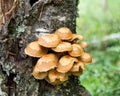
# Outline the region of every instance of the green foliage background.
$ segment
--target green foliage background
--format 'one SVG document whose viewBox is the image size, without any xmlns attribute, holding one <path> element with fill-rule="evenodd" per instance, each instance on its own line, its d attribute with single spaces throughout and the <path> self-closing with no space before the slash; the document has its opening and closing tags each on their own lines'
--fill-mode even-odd
<svg viewBox="0 0 120 96">
<path fill-rule="evenodd" d="M 107 2 L 106 11 L 103 7 L 103 5 L 102 1 L 104 0 L 80 0 L 80 2 L 78 6 L 78 13 L 79 15 L 76 21 L 77 21 L 77 33 L 83 35 L 85 38 L 85 42 L 86 40 L 89 45 L 87 49 L 84 49 L 91 54 L 93 58 L 93 62 L 91 65 L 87 64 L 86 65 L 86 69 L 83 74 L 80 78 L 81 83 L 89 90 L 92 95 L 93 96 L 120 96 L 120 38 L 117 38 L 105 40 L 105 37 L 112 38 L 110 37 L 120 36 L 120 0 L 107 0 Z"/>
</svg>

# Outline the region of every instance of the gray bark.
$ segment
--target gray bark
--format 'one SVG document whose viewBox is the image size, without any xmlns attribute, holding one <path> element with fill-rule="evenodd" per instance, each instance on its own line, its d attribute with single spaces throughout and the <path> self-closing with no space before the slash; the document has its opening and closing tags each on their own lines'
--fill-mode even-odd
<svg viewBox="0 0 120 96">
<path fill-rule="evenodd" d="M 47 0 L 43 0 L 44 2 L 40 1 L 30 5 L 30 1 L 28 0 L 19 0 L 19 7 L 16 14 L 16 17 L 11 19 L 2 26 L 0 34 L 0 95 L 3 96 L 90 96 L 89 92 L 81 85 L 77 77 L 70 77 L 70 78 L 65 84 L 57 86 L 53 86 L 47 83 L 46 81 L 42 80 L 38 80 L 34 79 L 31 73 L 32 73 L 33 67 L 36 61 L 36 59 L 28 56 L 24 53 L 24 49 L 27 44 L 32 41 L 36 40 L 39 35 L 51 33 L 58 28 L 63 26 L 67 26 L 68 27 L 75 33 L 76 24 L 75 19 L 76 21 L 76 10 L 77 0 L 55 0 L 51 1 Z M 61 1 L 62 2 L 57 2 L 57 1 Z"/>
</svg>

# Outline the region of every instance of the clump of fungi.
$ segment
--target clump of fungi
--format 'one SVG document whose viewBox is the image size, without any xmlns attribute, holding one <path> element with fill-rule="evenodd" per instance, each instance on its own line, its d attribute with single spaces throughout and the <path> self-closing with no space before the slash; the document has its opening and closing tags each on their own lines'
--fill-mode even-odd
<svg viewBox="0 0 120 96">
<path fill-rule="evenodd" d="M 67 81 L 69 76 L 72 75 L 76 76 L 80 76 L 85 68 L 85 63 L 91 63 L 92 61 L 92 57 L 87 53 L 83 49 L 87 47 L 87 43 L 83 41 L 83 36 L 77 34 L 73 34 L 69 28 L 65 27 L 60 27 L 62 28 L 57 29 L 54 33 L 45 35 L 39 37 L 38 40 L 33 42 L 29 43 L 25 49 L 25 53 L 30 56 L 39 58 L 33 70 L 32 75 L 35 77 L 33 78 L 40 79 L 38 80 L 44 79 L 48 82 L 53 85 L 61 84 L 66 81 Z"/>
</svg>

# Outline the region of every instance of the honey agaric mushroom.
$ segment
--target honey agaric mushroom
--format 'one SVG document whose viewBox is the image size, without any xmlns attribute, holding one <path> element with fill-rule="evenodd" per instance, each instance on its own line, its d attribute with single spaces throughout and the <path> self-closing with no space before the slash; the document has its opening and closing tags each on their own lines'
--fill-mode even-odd
<svg viewBox="0 0 120 96">
<path fill-rule="evenodd" d="M 82 48 L 86 48 L 88 46 L 87 42 L 86 42 L 82 41 L 84 42 L 80 42 L 80 45 Z"/>
<path fill-rule="evenodd" d="M 40 36 L 38 39 L 38 43 L 42 46 L 49 48 L 54 47 L 56 47 L 61 41 L 58 35 L 54 34 L 48 34 L 46 35 Z"/>
<path fill-rule="evenodd" d="M 73 72 L 79 72 L 80 69 L 85 70 L 85 66 L 83 62 L 79 61 L 80 62 L 75 63 L 71 69 L 70 71 Z"/>
<path fill-rule="evenodd" d="M 56 55 L 51 53 L 52 54 L 47 54 L 43 56 L 38 60 L 36 66 L 35 64 L 35 69 L 33 70 L 39 70 L 39 72 L 47 72 L 47 71 L 55 68 L 56 66 L 57 68 L 58 60 L 58 59 Z"/>
<path fill-rule="evenodd" d="M 72 50 L 72 46 L 71 43 L 67 42 L 62 42 L 56 47 L 51 49 L 54 50 L 56 52 L 60 52 L 71 51 Z"/>
<path fill-rule="evenodd" d="M 82 35 L 77 34 L 73 34 L 71 39 L 70 40 L 70 41 L 79 40 L 83 40 L 84 39 Z"/>
<path fill-rule="evenodd" d="M 53 69 L 54 70 L 51 70 L 49 71 L 47 81 L 52 84 L 55 85 L 53 84 L 57 85 L 55 84 L 60 84 L 66 81 L 67 79 L 68 81 L 68 75 L 64 73 L 61 73 Z"/>
<path fill-rule="evenodd" d="M 72 75 L 76 76 L 80 76 L 85 69 L 85 63 L 90 63 L 92 62 L 92 58 L 88 53 L 84 52 L 84 48 L 88 47 L 87 46 L 87 43 L 80 40 L 83 40 L 83 36 L 76 34 L 72 34 L 71 30 L 69 28 L 65 27 L 61 27 L 55 31 L 55 33 L 44 35 L 39 37 L 37 41 L 31 42 L 30 45 L 29 43 L 25 49 L 25 53 L 33 57 L 40 57 L 37 62 L 33 70 L 32 75 L 33 75 L 35 79 L 44 79 L 48 82 L 53 85 L 63 84 L 66 80 L 67 81 L 69 76 Z"/>
<path fill-rule="evenodd" d="M 62 40 L 68 40 L 72 38 L 72 33 L 70 29 L 66 27 L 62 27 L 58 29 L 55 31 L 55 35 L 56 33 L 61 39 Z"/>
<path fill-rule="evenodd" d="M 65 73 L 69 71 L 72 67 L 74 63 L 74 62 L 78 62 L 78 59 L 76 58 L 74 58 L 68 55 L 64 55 L 66 56 L 62 56 L 59 61 L 58 63 L 57 70 L 58 72 Z"/>
<path fill-rule="evenodd" d="M 26 54 L 33 57 L 40 57 L 46 54 L 47 54 L 47 49 L 42 46 L 39 45 L 37 41 L 35 41 L 30 43 L 29 43 L 25 49 L 24 52 L 25 50 L 25 54 Z"/>
<path fill-rule="evenodd" d="M 69 54 L 70 55 L 74 57 L 76 57 L 81 56 L 83 52 L 84 52 L 82 47 L 78 44 L 72 44 L 73 50 L 68 52 Z"/>
<path fill-rule="evenodd" d="M 80 60 L 84 62 L 85 63 L 92 63 L 92 56 L 91 58 L 90 54 L 84 52 L 80 57 Z"/>
</svg>

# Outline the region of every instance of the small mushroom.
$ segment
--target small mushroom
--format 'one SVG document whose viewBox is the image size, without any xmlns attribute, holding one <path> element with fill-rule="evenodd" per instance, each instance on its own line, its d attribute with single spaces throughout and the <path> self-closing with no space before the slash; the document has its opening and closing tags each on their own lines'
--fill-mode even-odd
<svg viewBox="0 0 120 96">
<path fill-rule="evenodd" d="M 73 72 L 79 72 L 80 69 L 85 70 L 85 66 L 83 62 L 79 61 L 80 62 L 75 63 L 71 69 L 70 71 Z"/>
<path fill-rule="evenodd" d="M 48 34 L 46 35 L 40 36 L 38 39 L 38 43 L 42 46 L 49 48 L 54 47 L 56 47 L 61 41 L 58 35 L 54 34 Z"/>
<path fill-rule="evenodd" d="M 69 71 L 72 67 L 74 63 L 74 62 L 78 62 L 78 59 L 76 58 L 74 58 L 68 55 L 64 55 L 66 56 L 62 56 L 59 61 L 58 63 L 57 70 L 58 72 L 65 73 Z"/>
<path fill-rule="evenodd" d="M 47 81 L 52 84 L 55 85 L 60 84 L 66 81 L 67 79 L 68 81 L 68 75 L 64 73 L 57 72 L 57 71 L 53 69 L 54 70 L 51 70 L 49 71 Z"/>
<path fill-rule="evenodd" d="M 82 35 L 77 34 L 73 34 L 71 39 L 70 40 L 70 41 L 79 40 L 83 40 L 84 39 Z"/>
<path fill-rule="evenodd" d="M 62 27 L 58 29 L 55 31 L 55 35 L 56 33 L 61 39 L 62 40 L 68 40 L 72 38 L 72 33 L 70 29 L 66 27 Z"/>
<path fill-rule="evenodd" d="M 47 54 L 43 56 L 38 60 L 36 66 L 35 64 L 35 69 L 33 70 L 39 70 L 39 72 L 47 72 L 49 70 L 53 69 L 57 66 L 58 62 L 58 59 L 56 55 L 51 53 L 52 54 Z"/>
<path fill-rule="evenodd" d="M 73 49 L 71 49 L 73 50 L 68 52 L 69 54 L 70 55 L 74 57 L 76 57 L 81 56 L 84 51 L 82 47 L 78 44 L 72 44 Z"/>
<path fill-rule="evenodd" d="M 86 48 L 88 46 L 87 42 L 86 42 L 82 41 L 84 42 L 80 42 L 80 45 L 82 48 Z"/>
<path fill-rule="evenodd" d="M 91 58 L 90 54 L 84 52 L 80 57 L 80 60 L 84 62 L 85 63 L 92 63 L 92 56 Z"/>
<path fill-rule="evenodd" d="M 24 50 L 27 55 L 34 57 L 40 57 L 46 54 L 47 54 L 47 49 L 42 46 L 39 45 L 37 41 L 36 41 L 29 43 L 25 49 L 26 50 Z"/>
<path fill-rule="evenodd" d="M 51 49 L 54 50 L 56 52 L 60 52 L 71 51 L 72 50 L 72 46 L 71 43 L 67 42 L 62 42 L 56 47 Z"/>
</svg>

